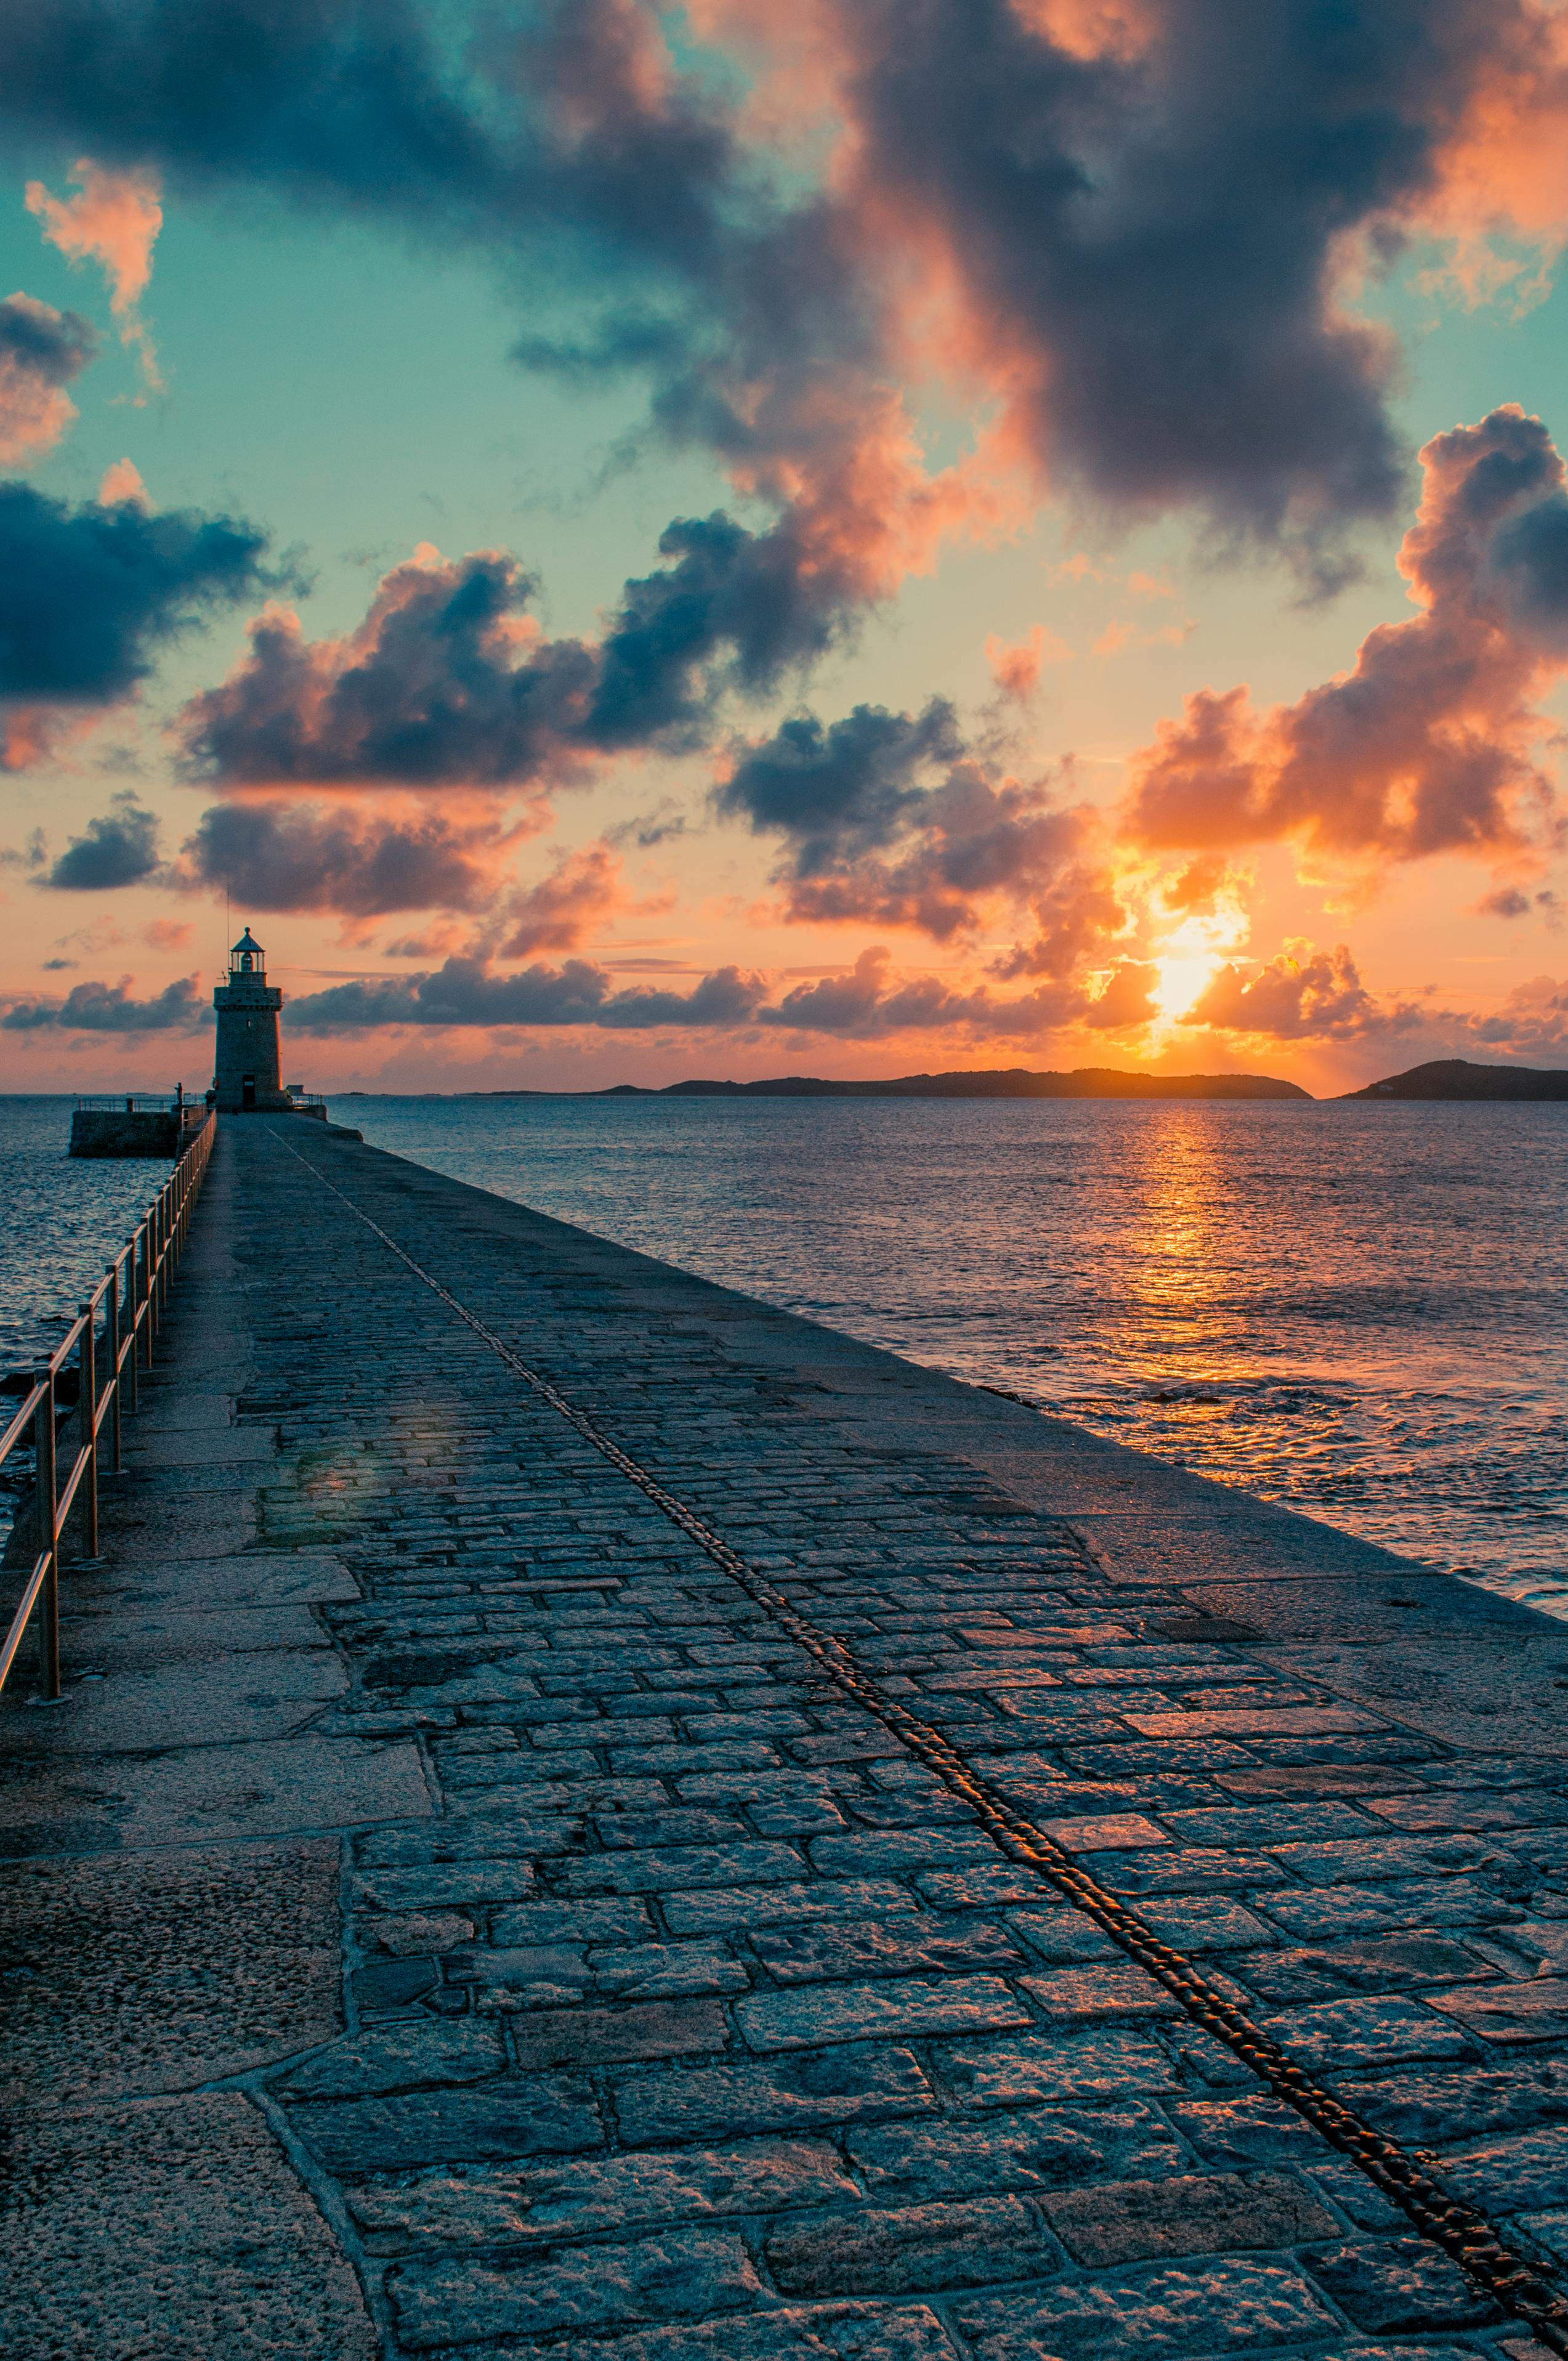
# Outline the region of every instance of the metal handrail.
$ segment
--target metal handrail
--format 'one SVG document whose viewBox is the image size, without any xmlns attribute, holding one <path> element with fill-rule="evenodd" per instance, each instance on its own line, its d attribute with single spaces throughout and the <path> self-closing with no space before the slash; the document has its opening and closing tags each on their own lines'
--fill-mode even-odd
<svg viewBox="0 0 1568 2361">
<path fill-rule="evenodd" d="M 176 1093 L 113 1093 L 76 1095 L 72 1104 L 78 1111 L 144 1112 L 173 1113 L 182 1108 L 194 1115 L 204 1112 L 201 1099 L 183 1099 Z"/>
<path fill-rule="evenodd" d="M 169 1290 L 215 1139 L 216 1117 L 209 1111 L 146 1213 L 45 1365 L 32 1371 L 32 1386 L 0 1433 L 0 1467 L 31 1433 L 39 1543 L 16 1612 L 0 1649 L 0 1689 L 5 1685 L 28 1624 L 40 1601 L 39 1668 L 45 1694 L 52 1700 L 60 1697 L 59 1581 L 63 1528 L 80 1500 L 83 1555 L 95 1559 L 98 1549 L 98 1484 L 102 1439 L 106 1425 L 112 1470 L 122 1470 L 122 1412 L 138 1406 L 138 1367 L 151 1368 L 154 1343 L 167 1311 Z M 79 1387 L 76 1420 L 79 1439 L 61 1483 L 57 1447 L 60 1378 L 73 1352 L 77 1357 Z"/>
</svg>

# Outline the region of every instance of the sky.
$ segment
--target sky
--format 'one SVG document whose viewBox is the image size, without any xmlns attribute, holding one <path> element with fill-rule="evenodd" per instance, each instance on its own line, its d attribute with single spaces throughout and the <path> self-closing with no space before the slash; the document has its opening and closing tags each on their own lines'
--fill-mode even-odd
<svg viewBox="0 0 1568 2361">
<path fill-rule="evenodd" d="M 0 1091 L 199 1088 L 211 1074 L 212 987 L 246 922 L 283 989 L 287 1079 L 321 1090 L 585 1089 L 688 1077 L 1095 1066 L 1281 1075 L 1324 1094 L 1441 1056 L 1568 1065 L 1563 762 L 1568 708 L 1568 10 L 1527 0 L 39 0 L 0 19 Z"/>
</svg>

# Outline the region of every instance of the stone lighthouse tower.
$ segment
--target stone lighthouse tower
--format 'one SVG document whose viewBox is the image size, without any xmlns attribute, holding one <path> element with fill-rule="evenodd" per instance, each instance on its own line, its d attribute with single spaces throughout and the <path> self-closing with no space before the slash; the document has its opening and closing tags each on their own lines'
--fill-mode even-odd
<svg viewBox="0 0 1568 2361">
<path fill-rule="evenodd" d="M 287 1111 L 294 1103 L 280 1086 L 279 1020 L 283 994 L 267 983 L 264 951 L 247 928 L 230 951 L 228 981 L 214 990 L 216 1018 L 216 1060 L 214 1083 L 217 1108 L 225 1114 L 254 1110 Z"/>
</svg>

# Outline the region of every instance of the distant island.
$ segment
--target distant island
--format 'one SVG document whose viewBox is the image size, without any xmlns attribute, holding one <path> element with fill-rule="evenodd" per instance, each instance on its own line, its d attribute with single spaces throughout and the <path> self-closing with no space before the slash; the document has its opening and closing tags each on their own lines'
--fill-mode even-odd
<svg viewBox="0 0 1568 2361">
<path fill-rule="evenodd" d="M 1457 1060 L 1431 1061 L 1343 1095 L 1345 1099 L 1424 1101 L 1568 1101 L 1568 1070 L 1541 1070 L 1511 1066 L 1486 1066 Z"/>
<path fill-rule="evenodd" d="M 743 1082 L 695 1079 L 653 1089 L 625 1083 L 587 1093 L 505 1091 L 461 1094 L 484 1097 L 668 1095 L 690 1097 L 982 1098 L 1310 1100 L 1311 1094 L 1289 1082 L 1253 1074 L 1174 1075 L 1086 1067 L 1069 1072 L 1036 1071 L 1022 1069 L 963 1071 L 879 1080 L 837 1080 L 794 1076 Z"/>
</svg>

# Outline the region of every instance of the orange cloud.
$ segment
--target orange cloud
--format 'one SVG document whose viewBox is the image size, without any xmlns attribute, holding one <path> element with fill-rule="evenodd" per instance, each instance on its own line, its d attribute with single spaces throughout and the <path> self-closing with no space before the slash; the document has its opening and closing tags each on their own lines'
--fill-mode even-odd
<svg viewBox="0 0 1568 2361">
<path fill-rule="evenodd" d="M 560 858 L 551 873 L 535 884 L 513 895 L 507 907 L 510 930 L 499 950 L 501 959 L 523 959 L 543 951 L 572 951 L 630 901 L 622 881 L 620 863 L 604 844 L 597 843 Z"/>
<path fill-rule="evenodd" d="M 1350 670 L 1287 706 L 1256 714 L 1245 687 L 1193 694 L 1180 720 L 1167 720 L 1130 766 L 1132 827 L 1146 844 L 1199 849 L 1287 838 L 1333 854 L 1409 860 L 1445 851 L 1519 854 L 1556 841 L 1561 829 L 1553 784 L 1534 761 L 1533 747 L 1555 729 L 1536 700 L 1568 667 L 1568 472 L 1541 423 L 1513 404 L 1434 439 L 1422 450 L 1425 494 L 1398 560 L 1418 614 L 1369 633 Z"/>
<path fill-rule="evenodd" d="M 1543 295 L 1568 236 L 1568 21 L 1557 8 L 1528 5 L 1499 9 L 1491 27 L 1486 69 L 1441 152 L 1431 191 L 1417 212 L 1422 226 L 1449 245 L 1442 277 L 1472 305 L 1503 295 L 1522 308 Z"/>
<path fill-rule="evenodd" d="M 1422 1012 L 1412 1003 L 1381 1004 L 1365 989 L 1349 948 L 1342 943 L 1328 950 L 1294 939 L 1279 954 L 1249 974 L 1240 964 L 1223 967 L 1180 1021 L 1186 1024 L 1264 1036 L 1273 1039 L 1337 1039 L 1407 1032 L 1421 1021 Z"/>
</svg>

